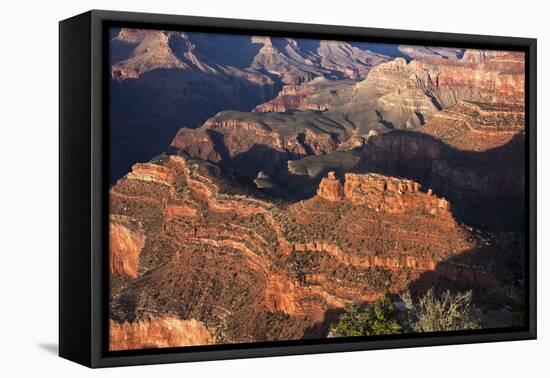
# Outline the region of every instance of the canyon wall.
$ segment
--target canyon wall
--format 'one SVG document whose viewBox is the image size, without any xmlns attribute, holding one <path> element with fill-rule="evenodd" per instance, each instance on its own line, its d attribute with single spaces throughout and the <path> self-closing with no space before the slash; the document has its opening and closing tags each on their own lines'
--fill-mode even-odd
<svg viewBox="0 0 550 378">
<path fill-rule="evenodd" d="M 470 207 L 464 211 L 465 220 L 474 224 L 482 218 L 484 223 L 507 219 L 507 223 L 514 223 L 513 217 L 521 217 L 522 201 L 525 192 L 524 169 L 525 155 L 524 151 L 525 135 L 524 111 L 522 104 L 480 104 L 462 102 L 434 116 L 420 129 L 412 131 L 395 131 L 370 137 L 366 143 L 360 163 L 361 169 L 392 175 L 409 177 L 433 189 L 434 192 L 449 199 L 459 210 Z M 487 207 L 479 207 L 483 203 Z"/>
<path fill-rule="evenodd" d="M 286 171 L 287 161 L 306 156 L 324 154 L 336 150 L 339 144 L 338 135 L 346 133 L 338 124 L 322 115 L 311 116 L 307 114 L 298 114 L 293 117 L 294 126 L 290 127 L 281 121 L 276 113 L 269 113 L 265 116 L 261 113 L 223 112 L 208 120 L 204 125 L 197 129 L 180 129 L 172 142 L 171 147 L 192 157 L 222 164 L 251 179 L 255 178 L 261 170 L 269 176 L 276 175 L 282 171 Z M 310 124 L 317 121 L 322 122 L 326 125 L 326 129 L 311 128 Z"/>
<path fill-rule="evenodd" d="M 328 176 L 322 179 L 316 196 L 332 201 L 348 200 L 357 205 L 364 205 L 376 211 L 392 213 L 403 213 L 409 211 L 426 211 L 430 214 L 445 217 L 452 217 L 450 202 L 443 199 L 435 197 L 430 188 L 426 193 L 420 192 L 421 185 L 411 180 L 385 176 L 373 173 L 363 174 L 357 174 L 345 173 L 344 185 L 336 178 L 334 172 L 329 172 Z"/>
<path fill-rule="evenodd" d="M 110 272 L 112 276 L 125 276 L 136 279 L 139 256 L 144 245 L 145 241 L 145 236 L 140 226 L 125 216 L 110 216 L 109 231 L 109 260 Z"/>
<path fill-rule="evenodd" d="M 446 108 L 455 104 L 459 101 L 476 101 L 492 103 L 523 103 L 524 97 L 524 61 L 514 56 L 513 60 L 485 60 L 481 63 L 462 60 L 445 62 L 437 61 L 414 60 L 408 63 L 402 58 L 397 58 L 390 62 L 379 65 L 372 70 L 366 80 L 358 85 L 367 86 L 374 85 L 379 94 L 388 94 L 398 92 L 407 94 L 416 88 L 425 90 L 440 107 Z M 411 97 L 406 95 L 408 101 Z"/>
<path fill-rule="evenodd" d="M 315 89 L 311 87 L 303 86 L 305 85 L 295 86 L 286 85 L 282 89 L 275 99 L 258 105 L 252 110 L 256 112 L 285 112 L 289 110 L 314 110 L 323 111 L 328 110 L 329 106 L 328 104 L 316 103 L 308 101 L 308 95 L 315 93 Z"/>
<path fill-rule="evenodd" d="M 120 323 L 110 322 L 109 336 L 110 348 L 111 351 L 156 348 L 178 347 L 214 344 L 214 339 L 202 323 L 195 320 L 182 320 L 173 316 L 162 316 L 135 323 Z"/>
<path fill-rule="evenodd" d="M 171 154 L 151 163 L 135 165 L 133 171 L 111 188 L 111 221 L 113 225 L 123 224 L 129 231 L 112 232 L 112 245 L 125 245 L 113 249 L 114 256 L 123 256 L 120 263 L 112 263 L 111 316 L 114 348 L 140 348 L 180 344 L 187 345 L 226 342 L 244 342 L 327 336 L 326 314 L 354 302 L 367 302 L 387 293 L 399 293 L 428 273 L 470 285 L 484 284 L 479 277 L 498 273 L 481 271 L 474 260 L 463 260 L 459 257 L 484 245 L 480 237 L 455 221 L 449 203 L 422 189 L 416 181 L 374 174 L 346 174 L 342 182 L 331 172 L 319 185 L 318 194 L 307 200 L 284 204 L 261 198 L 261 193 L 242 185 L 218 165 Z M 173 332 L 174 319 L 167 322 L 154 319 L 177 316 L 192 339 L 183 339 Z M 461 274 L 460 268 L 481 273 Z"/>
<path fill-rule="evenodd" d="M 463 170 L 486 177 L 507 175 L 510 169 L 515 170 L 522 168 L 524 158 L 519 147 L 524 139 L 524 110 L 522 105 L 508 104 L 482 104 L 462 102 L 436 115 L 423 127 L 413 132 L 398 131 L 380 135 L 375 135 L 370 138 L 364 151 L 364 163 L 374 168 L 401 171 L 407 171 L 410 177 L 421 177 L 425 183 L 426 178 L 433 174 L 437 175 L 438 167 L 446 166 L 450 169 Z M 450 184 L 460 188 L 467 180 L 454 180 L 450 175 Z M 503 194 L 503 191 L 486 189 L 479 192 L 492 193 L 496 196 Z M 505 195 L 520 195 L 522 190 L 518 188 L 513 194 L 504 190 Z M 504 169 L 504 172 L 498 169 L 488 170 L 487 167 Z M 522 180 L 513 180 L 520 185 Z M 482 176 L 480 180 L 469 181 L 484 181 Z M 487 181 L 495 181 L 494 178 Z"/>
</svg>

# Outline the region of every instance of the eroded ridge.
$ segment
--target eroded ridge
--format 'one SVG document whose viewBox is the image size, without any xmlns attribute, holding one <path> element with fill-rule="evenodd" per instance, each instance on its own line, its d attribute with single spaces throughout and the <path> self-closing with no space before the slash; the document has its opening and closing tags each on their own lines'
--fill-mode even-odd
<svg viewBox="0 0 550 378">
<path fill-rule="evenodd" d="M 168 331 L 165 341 L 147 342 L 148 335 L 156 340 L 164 331 L 155 331 L 159 317 L 168 317 L 194 326 L 197 338 L 185 340 L 185 346 L 207 342 L 243 342 L 323 336 L 327 330 L 324 324 L 326 313 L 355 301 L 370 301 L 388 292 L 399 293 L 428 272 L 434 272 L 435 276 L 482 285 L 494 284 L 494 278 L 483 280 L 479 277 L 491 277 L 496 273 L 486 271 L 474 262 L 470 265 L 447 262 L 451 258 L 481 246 L 480 236 L 454 221 L 449 202 L 426 191 L 416 181 L 377 174 L 345 174 L 343 183 L 331 172 L 320 184 L 317 195 L 309 199 L 293 203 L 274 202 L 247 188 L 213 164 L 173 155 L 162 158 L 153 163 L 139 164 L 111 189 L 111 227 L 124 226 L 133 233 L 111 232 L 111 244 L 142 247 L 120 249 L 128 263 L 111 265 L 111 306 L 112 332 L 131 334 L 119 345 L 169 345 L 179 339 Z M 463 270 L 479 273 L 461 274 Z"/>
</svg>

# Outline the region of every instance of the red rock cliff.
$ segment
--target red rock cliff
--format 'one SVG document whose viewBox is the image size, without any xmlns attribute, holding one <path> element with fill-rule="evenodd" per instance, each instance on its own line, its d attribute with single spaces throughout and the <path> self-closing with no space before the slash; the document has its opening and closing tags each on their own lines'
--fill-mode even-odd
<svg viewBox="0 0 550 378">
<path fill-rule="evenodd" d="M 109 263 L 111 275 L 116 276 L 126 276 L 132 278 L 136 278 L 140 254 L 145 242 L 145 235 L 137 223 L 123 216 L 111 216 L 109 228 Z"/>
<path fill-rule="evenodd" d="M 401 213 L 409 211 L 424 210 L 433 215 L 452 217 L 450 210 L 450 203 L 444 199 L 436 198 L 429 189 L 427 193 L 420 192 L 421 185 L 411 180 L 392 177 L 372 173 L 362 174 L 345 173 L 345 182 L 343 186 L 335 176 L 334 172 L 329 172 L 328 176 L 322 179 L 317 193 L 319 197 L 332 201 L 349 200 L 355 205 L 365 205 L 373 210 L 391 213 Z"/>
<path fill-rule="evenodd" d="M 275 99 L 268 101 L 257 106 L 252 110 L 255 112 L 284 112 L 295 109 L 304 110 L 310 109 L 313 110 L 319 110 L 323 111 L 328 109 L 328 104 L 322 104 L 312 103 L 308 101 L 308 96 L 314 92 L 314 88 L 301 85 L 285 85 Z"/>
<path fill-rule="evenodd" d="M 122 323 L 110 322 L 110 328 L 109 332 L 110 342 L 110 350 L 114 351 L 119 350 L 128 350 L 150 348 L 180 347 L 185 346 L 208 345 L 214 343 L 214 338 L 202 323 L 195 320 L 183 320 L 173 316 L 164 316 L 142 321 L 130 323 L 126 322 Z"/>
</svg>

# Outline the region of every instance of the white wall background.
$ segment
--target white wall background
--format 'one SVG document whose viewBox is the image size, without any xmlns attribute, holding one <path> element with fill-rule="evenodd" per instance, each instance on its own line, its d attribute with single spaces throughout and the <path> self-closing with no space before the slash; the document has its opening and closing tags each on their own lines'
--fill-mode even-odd
<svg viewBox="0 0 550 378">
<path fill-rule="evenodd" d="M 108 1 L 104 0 L 64 2 L 9 0 L 1 4 L 0 64 L 0 260 L 0 375 L 4 377 L 39 376 L 167 377 L 172 376 L 203 377 L 261 376 L 272 377 L 401 376 L 414 377 L 495 377 L 548 376 L 550 343 L 548 288 L 550 271 L 548 260 L 550 203 L 545 195 L 550 183 L 545 164 L 550 164 L 550 130 L 546 124 L 548 99 L 543 92 L 550 87 L 547 74 L 550 31 L 548 12 L 543 1 L 485 1 L 361 0 L 317 1 L 279 0 L 270 1 L 222 0 L 148 0 Z M 539 281 L 539 341 L 531 341 L 302 356 L 95 370 L 86 369 L 56 356 L 57 341 L 58 155 L 58 21 L 93 8 L 195 15 L 436 31 L 535 37 L 539 39 L 538 82 L 539 184 Z"/>
</svg>

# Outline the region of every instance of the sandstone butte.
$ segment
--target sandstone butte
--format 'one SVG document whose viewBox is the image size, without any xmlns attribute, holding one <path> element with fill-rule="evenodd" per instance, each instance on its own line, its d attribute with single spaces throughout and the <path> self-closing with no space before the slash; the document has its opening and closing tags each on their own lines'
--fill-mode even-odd
<svg viewBox="0 0 550 378">
<path fill-rule="evenodd" d="M 438 198 L 432 195 L 431 188 L 425 193 L 420 192 L 421 185 L 411 180 L 385 176 L 373 173 L 361 174 L 346 173 L 344 186 L 336 177 L 334 172 L 329 172 L 327 177 L 322 179 L 317 192 L 319 197 L 332 201 L 348 200 L 355 204 L 362 204 L 373 210 L 391 213 L 401 213 L 414 210 L 424 210 L 433 215 L 438 215 L 444 217 L 452 217 L 450 210 L 450 204 L 447 200 Z"/>
<path fill-rule="evenodd" d="M 429 189 L 424 192 L 418 182 L 375 174 L 345 174 L 343 184 L 331 173 L 323 179 L 315 196 L 295 203 L 274 202 L 251 189 L 242 187 L 231 175 L 217 165 L 172 154 L 153 163 L 136 164 L 131 172 L 115 184 L 110 191 L 111 221 L 110 243 L 115 252 L 111 264 L 111 320 L 112 348 L 127 348 L 282 340 L 326 336 L 330 322 L 342 307 L 351 302 L 368 302 L 386 293 L 396 293 L 443 279 L 462 284 L 493 288 L 500 280 L 499 262 L 487 269 L 486 261 L 480 261 L 476 251 L 483 249 L 483 256 L 496 256 L 504 262 L 508 259 L 502 251 L 510 250 L 510 238 L 483 234 L 457 223 L 453 217 L 449 202 L 432 194 Z M 176 322 L 181 322 L 185 335 L 175 332 Z"/>
</svg>

